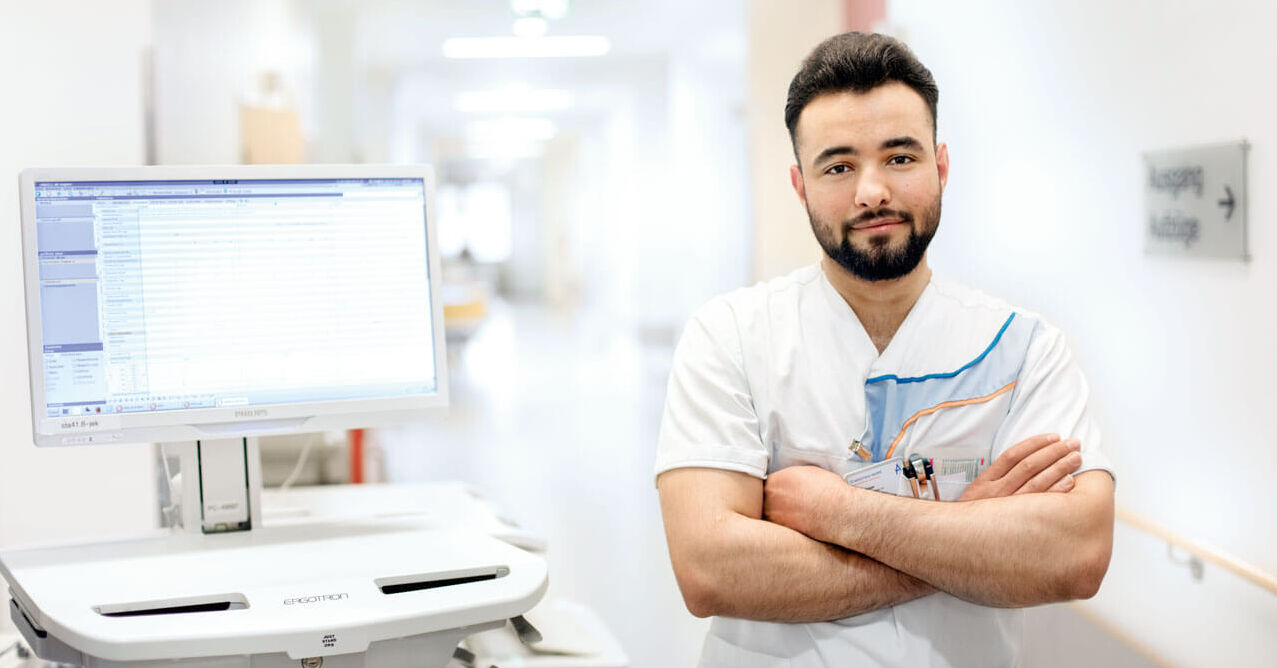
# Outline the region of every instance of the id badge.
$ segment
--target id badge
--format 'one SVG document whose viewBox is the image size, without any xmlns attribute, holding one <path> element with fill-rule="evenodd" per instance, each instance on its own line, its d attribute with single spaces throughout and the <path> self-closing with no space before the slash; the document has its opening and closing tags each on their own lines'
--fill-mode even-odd
<svg viewBox="0 0 1277 668">
<path fill-rule="evenodd" d="M 903 460 L 898 457 L 880 462 L 846 473 L 843 477 L 848 484 L 861 488 L 895 495 L 899 494 L 900 482 L 903 478 L 902 473 Z"/>
</svg>

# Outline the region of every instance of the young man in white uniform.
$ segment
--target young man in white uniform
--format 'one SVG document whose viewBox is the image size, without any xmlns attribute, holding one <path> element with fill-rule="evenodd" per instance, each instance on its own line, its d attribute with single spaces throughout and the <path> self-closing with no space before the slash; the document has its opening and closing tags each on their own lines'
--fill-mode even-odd
<svg viewBox="0 0 1277 668">
<path fill-rule="evenodd" d="M 1098 589 L 1111 555 L 1114 483 L 1087 406 L 1088 388 L 1060 332 L 1036 315 L 931 274 L 924 252 L 938 225 L 949 165 L 946 145 L 935 141 L 936 86 L 930 73 L 905 46 L 886 36 L 850 33 L 818 45 L 791 84 L 786 114 L 797 160 L 790 177 L 825 254 L 819 265 L 717 298 L 699 310 L 688 325 L 676 353 L 659 443 L 657 479 L 674 570 L 688 608 L 697 616 L 716 616 L 702 652 L 702 667 L 923 666 L 1019 666 L 1021 607 L 1090 596 Z M 940 503 L 929 488 L 921 500 L 857 488 L 841 477 L 868 465 L 921 455 L 942 481 Z"/>
</svg>

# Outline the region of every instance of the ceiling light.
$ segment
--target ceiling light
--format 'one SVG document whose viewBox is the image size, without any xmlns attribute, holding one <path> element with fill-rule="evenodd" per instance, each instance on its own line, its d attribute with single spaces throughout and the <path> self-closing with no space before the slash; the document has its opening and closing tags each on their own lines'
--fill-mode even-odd
<svg viewBox="0 0 1277 668">
<path fill-rule="evenodd" d="M 442 49 L 444 57 L 457 59 L 480 58 L 531 58 L 604 56 L 611 50 L 610 40 L 601 36 L 548 36 L 544 37 L 506 37 L 452 38 L 444 41 Z"/>
</svg>

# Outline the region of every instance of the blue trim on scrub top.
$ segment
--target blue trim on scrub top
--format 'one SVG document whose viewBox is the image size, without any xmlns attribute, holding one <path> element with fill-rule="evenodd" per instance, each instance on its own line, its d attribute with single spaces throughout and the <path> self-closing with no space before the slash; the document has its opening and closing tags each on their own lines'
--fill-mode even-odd
<svg viewBox="0 0 1277 668">
<path fill-rule="evenodd" d="M 873 461 L 881 461 L 886 455 L 886 450 L 909 418 L 918 412 L 949 401 L 959 401 L 988 395 L 1016 379 L 1022 369 L 1029 345 L 1039 325 L 1034 318 L 1015 319 L 1014 312 L 1004 323 L 983 353 L 955 372 L 934 374 L 901 380 L 894 375 L 882 376 L 873 380 L 897 380 L 896 384 L 865 381 L 867 428 L 863 441 L 874 455 Z M 922 383 L 925 379 L 936 382 Z"/>
<path fill-rule="evenodd" d="M 1010 325 L 1016 314 L 1012 313 L 1004 323 L 987 348 L 975 359 L 953 372 L 930 374 L 918 377 L 900 378 L 893 374 L 884 375 L 868 379 L 864 383 L 868 385 L 886 380 L 894 380 L 898 383 L 914 383 L 934 379 L 954 377 L 983 360 L 994 348 Z"/>
</svg>

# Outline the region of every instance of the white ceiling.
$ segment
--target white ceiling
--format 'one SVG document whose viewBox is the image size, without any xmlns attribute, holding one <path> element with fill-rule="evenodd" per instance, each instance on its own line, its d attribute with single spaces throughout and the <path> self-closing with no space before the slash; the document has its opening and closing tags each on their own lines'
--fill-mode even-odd
<svg viewBox="0 0 1277 668">
<path fill-rule="evenodd" d="M 620 97 L 651 94 L 654 78 L 661 82 L 674 53 L 744 72 L 746 4 L 744 0 L 574 0 L 568 17 L 551 23 L 549 35 L 602 35 L 612 40 L 613 50 L 604 57 L 506 60 L 446 60 L 441 53 L 443 40 L 453 37 L 511 36 L 513 17 L 507 0 L 374 0 L 354 4 L 340 0 L 330 0 L 326 10 L 311 4 L 312 18 L 323 21 L 353 21 L 352 55 L 359 77 L 394 88 L 401 106 L 407 106 L 423 127 L 461 130 L 471 120 L 484 114 L 465 114 L 452 108 L 457 92 L 498 89 L 515 83 L 570 91 L 575 102 L 571 110 L 542 114 L 564 128 L 593 123 L 616 108 Z"/>
<path fill-rule="evenodd" d="M 732 48 L 732 43 L 743 41 L 745 0 L 574 0 L 567 18 L 551 22 L 549 35 L 597 34 L 607 36 L 613 43 L 612 55 L 619 57 L 668 53 L 673 50 L 695 48 Z M 359 60 L 371 67 L 402 67 L 440 60 L 442 41 L 447 38 L 510 35 L 513 18 L 507 0 L 373 0 L 358 4 L 356 47 Z"/>
</svg>

